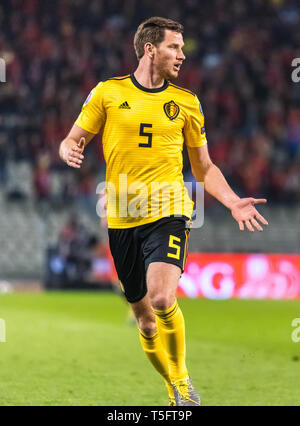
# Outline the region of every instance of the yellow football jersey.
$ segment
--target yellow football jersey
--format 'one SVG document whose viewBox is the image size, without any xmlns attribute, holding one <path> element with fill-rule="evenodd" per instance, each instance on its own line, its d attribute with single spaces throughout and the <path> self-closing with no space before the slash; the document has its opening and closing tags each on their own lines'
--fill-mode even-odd
<svg viewBox="0 0 300 426">
<path fill-rule="evenodd" d="M 191 92 L 166 81 L 161 88 L 149 89 L 141 86 L 132 74 L 124 77 L 116 77 L 99 83 L 90 93 L 75 124 L 90 133 L 97 134 L 101 129 L 104 157 L 106 162 L 107 204 L 108 228 L 129 228 L 152 222 L 169 215 L 183 215 L 191 218 L 193 204 L 184 185 L 182 172 L 183 162 L 182 151 L 184 142 L 191 147 L 199 147 L 207 143 L 204 125 L 204 116 L 197 96 Z"/>
</svg>

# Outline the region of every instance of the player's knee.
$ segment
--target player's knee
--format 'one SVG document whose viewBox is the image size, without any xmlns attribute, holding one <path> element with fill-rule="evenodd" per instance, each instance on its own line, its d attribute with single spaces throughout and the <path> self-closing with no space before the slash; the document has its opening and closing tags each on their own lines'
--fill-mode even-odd
<svg viewBox="0 0 300 426">
<path fill-rule="evenodd" d="M 156 322 L 151 321 L 151 322 L 148 321 L 146 322 L 142 320 L 139 320 L 138 322 L 139 328 L 143 334 L 144 335 L 147 337 L 151 337 L 155 334 L 157 330 L 156 326 Z"/>
<path fill-rule="evenodd" d="M 159 310 L 166 310 L 170 307 L 171 307 L 174 302 L 172 298 L 165 294 L 160 294 L 156 295 L 152 298 L 151 303 L 153 308 Z"/>
<path fill-rule="evenodd" d="M 142 332 L 144 336 L 149 337 L 153 337 L 155 334 L 157 330 L 156 331 L 156 327 L 155 329 L 149 328 L 144 328 L 140 330 L 142 331 L 140 332 Z"/>
</svg>

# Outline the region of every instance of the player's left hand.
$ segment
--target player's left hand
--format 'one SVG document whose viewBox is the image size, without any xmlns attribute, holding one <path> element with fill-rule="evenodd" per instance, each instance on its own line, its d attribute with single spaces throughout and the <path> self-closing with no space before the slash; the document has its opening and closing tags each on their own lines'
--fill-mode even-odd
<svg viewBox="0 0 300 426">
<path fill-rule="evenodd" d="M 254 204 L 265 203 L 268 201 L 265 199 L 243 198 L 241 200 L 235 201 L 231 207 L 231 211 L 232 215 L 239 225 L 240 230 L 243 231 L 245 224 L 249 231 L 254 232 L 254 226 L 257 230 L 262 231 L 263 229 L 256 219 L 258 219 L 263 225 L 268 225 L 267 220 L 261 215 L 259 213 L 254 206 Z"/>
</svg>

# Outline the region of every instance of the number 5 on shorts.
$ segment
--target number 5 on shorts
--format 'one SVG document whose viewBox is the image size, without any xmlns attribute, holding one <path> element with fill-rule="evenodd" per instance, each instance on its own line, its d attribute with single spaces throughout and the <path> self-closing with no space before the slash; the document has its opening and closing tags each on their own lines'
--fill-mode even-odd
<svg viewBox="0 0 300 426">
<path fill-rule="evenodd" d="M 175 236 L 171 235 L 169 237 L 169 247 L 172 248 L 176 249 L 176 253 L 175 254 L 171 253 L 167 253 L 167 256 L 173 258 L 178 259 L 179 261 L 180 257 L 180 249 L 181 249 L 180 245 L 176 244 L 175 242 L 176 242 L 180 243 L 181 239 Z"/>
</svg>

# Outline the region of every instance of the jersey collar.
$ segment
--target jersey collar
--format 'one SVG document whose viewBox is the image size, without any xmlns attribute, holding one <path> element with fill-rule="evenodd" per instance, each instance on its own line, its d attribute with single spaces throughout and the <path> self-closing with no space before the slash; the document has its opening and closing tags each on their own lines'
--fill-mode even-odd
<svg viewBox="0 0 300 426">
<path fill-rule="evenodd" d="M 164 83 L 162 87 L 150 89 L 143 86 L 137 81 L 133 73 L 130 76 L 131 80 L 136 87 L 141 90 L 147 92 L 153 93 L 157 93 L 163 91 L 169 86 L 169 82 L 166 80 L 165 79 Z"/>
</svg>

